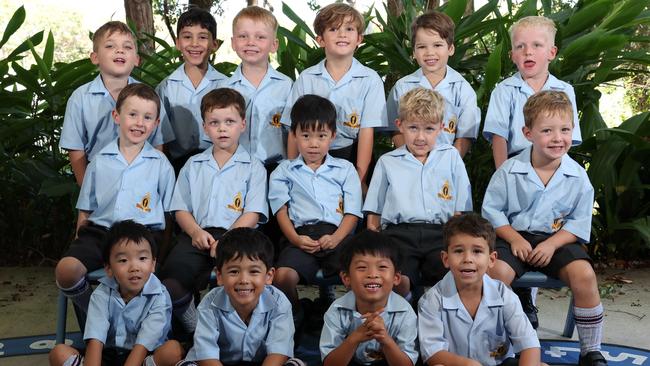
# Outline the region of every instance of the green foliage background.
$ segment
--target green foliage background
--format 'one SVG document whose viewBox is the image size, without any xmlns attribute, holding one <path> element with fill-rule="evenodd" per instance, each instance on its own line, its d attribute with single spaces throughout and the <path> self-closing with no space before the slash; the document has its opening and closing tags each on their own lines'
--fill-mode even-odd
<svg viewBox="0 0 650 366">
<path fill-rule="evenodd" d="M 456 23 L 456 52 L 448 63 L 465 76 L 477 91 L 479 106 L 485 114 L 490 94 L 495 84 L 515 71 L 508 55 L 510 44 L 508 29 L 513 22 L 526 15 L 544 15 L 554 20 L 558 28 L 556 43 L 560 52 L 549 68 L 555 76 L 572 84 L 575 88 L 584 143 L 571 151 L 572 156 L 586 167 L 596 192 L 590 251 L 603 259 L 613 256 L 626 259 L 647 257 L 650 249 L 650 211 L 648 164 L 650 148 L 650 112 L 645 111 L 623 122 L 617 128 L 607 128 L 599 112 L 600 93 L 595 88 L 604 83 L 647 72 L 649 64 L 647 27 L 650 22 L 650 0 L 580 0 L 568 6 L 566 2 L 549 0 L 502 1 L 492 0 L 471 14 L 464 17 L 467 0 L 450 0 L 442 8 Z M 96 76 L 95 67 L 86 59 L 69 62 L 54 62 L 54 52 L 57 46 L 51 33 L 37 32 L 11 51 L 3 48 L 25 21 L 25 10 L 21 6 L 6 25 L 0 43 L 0 73 L 0 193 L 2 203 L 0 214 L 0 265 L 51 261 L 59 257 L 73 237 L 75 203 L 78 191 L 65 153 L 57 147 L 67 99 L 74 89 Z M 418 68 L 411 56 L 409 27 L 413 19 L 423 11 L 421 2 L 405 0 L 405 11 L 398 18 L 372 9 L 364 16 L 380 30 L 367 36 L 355 56 L 364 64 L 376 70 L 386 81 L 386 92 L 401 77 Z M 323 52 L 315 44 L 312 29 L 284 3 L 281 11 L 295 23 L 291 29 L 281 27 L 278 34 L 280 45 L 277 55 L 278 70 L 294 78 L 303 70 L 323 59 Z M 154 86 L 180 64 L 179 53 L 163 40 L 149 35 L 156 42 L 155 54 L 142 55 L 142 65 L 133 72 L 135 77 Z M 491 152 L 486 141 L 480 136 L 465 160 L 472 184 L 476 209 L 480 208 L 483 193 L 493 171 Z M 236 68 L 231 62 L 214 65 L 224 73 L 229 74 Z M 376 154 L 391 148 L 379 136 Z M 19 61 L 30 55 L 35 59 L 30 66 L 24 68 Z M 42 44 L 44 49 L 40 54 L 35 47 Z"/>
</svg>

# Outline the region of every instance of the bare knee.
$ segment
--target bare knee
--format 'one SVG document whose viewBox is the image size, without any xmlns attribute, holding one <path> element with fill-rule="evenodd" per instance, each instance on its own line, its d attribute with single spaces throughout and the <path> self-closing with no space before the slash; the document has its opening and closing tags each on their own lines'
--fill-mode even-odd
<svg viewBox="0 0 650 366">
<path fill-rule="evenodd" d="M 274 276 L 274 284 L 282 288 L 295 288 L 299 282 L 300 278 L 297 272 L 291 268 L 286 267 L 278 268 Z"/>
<path fill-rule="evenodd" d="M 51 350 L 48 357 L 49 359 L 49 364 L 52 366 L 58 366 L 63 365 L 64 362 L 71 356 L 78 354 L 78 352 L 73 348 L 67 345 L 63 344 L 58 344 Z"/>
<path fill-rule="evenodd" d="M 515 273 L 511 266 L 505 262 L 501 260 L 497 260 L 492 268 L 488 268 L 488 274 L 491 278 L 499 280 L 503 282 L 508 285 L 510 285 L 514 279 Z"/>
<path fill-rule="evenodd" d="M 182 347 L 178 341 L 170 340 L 166 342 L 154 352 L 154 360 L 157 366 L 173 366 L 184 357 L 184 352 Z"/>
<path fill-rule="evenodd" d="M 397 286 L 394 287 L 394 291 L 402 296 L 407 296 L 410 290 L 411 284 L 411 282 L 408 276 L 402 274 L 400 282 Z"/>
<path fill-rule="evenodd" d="M 69 288 L 73 286 L 81 280 L 81 278 L 85 276 L 87 272 L 87 270 L 83 264 L 77 259 L 73 257 L 64 257 L 58 262 L 55 270 L 55 274 L 56 280 L 60 287 L 65 288 Z"/>
<path fill-rule="evenodd" d="M 594 298 L 598 296 L 598 292 L 597 277 L 590 263 L 585 260 L 577 260 L 570 263 L 560 270 L 559 276 L 571 289 L 576 299 L 576 302 L 583 298 Z"/>
</svg>

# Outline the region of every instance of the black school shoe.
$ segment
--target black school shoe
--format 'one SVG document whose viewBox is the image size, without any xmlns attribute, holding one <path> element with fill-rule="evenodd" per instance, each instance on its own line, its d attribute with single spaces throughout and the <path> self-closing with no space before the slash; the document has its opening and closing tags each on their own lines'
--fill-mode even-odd
<svg viewBox="0 0 650 366">
<path fill-rule="evenodd" d="M 531 288 L 514 288 L 513 290 L 519 298 L 524 312 L 531 324 L 534 329 L 537 329 L 539 325 L 537 313 L 538 313 L 537 307 L 533 304 L 531 292 Z"/>
<path fill-rule="evenodd" d="M 590 351 L 584 355 L 580 355 L 578 366 L 606 366 L 607 362 L 603 355 L 598 351 Z"/>
</svg>

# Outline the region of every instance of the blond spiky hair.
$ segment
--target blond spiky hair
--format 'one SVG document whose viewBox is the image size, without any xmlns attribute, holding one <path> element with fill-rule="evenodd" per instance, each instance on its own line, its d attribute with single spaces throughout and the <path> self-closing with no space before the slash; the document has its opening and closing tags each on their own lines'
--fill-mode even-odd
<svg viewBox="0 0 650 366">
<path fill-rule="evenodd" d="M 544 29 L 547 33 L 551 45 L 555 45 L 555 37 L 557 29 L 554 22 L 550 19 L 546 17 L 542 16 L 529 16 L 522 18 L 513 24 L 510 29 L 510 33 L 511 43 L 514 38 L 514 33 L 521 28 L 536 27 Z"/>
<path fill-rule="evenodd" d="M 444 115 L 444 108 L 445 104 L 444 99 L 438 92 L 425 88 L 419 87 L 409 91 L 400 98 L 399 107 L 399 119 L 402 121 L 412 121 L 416 120 L 426 122 L 441 123 Z"/>
</svg>

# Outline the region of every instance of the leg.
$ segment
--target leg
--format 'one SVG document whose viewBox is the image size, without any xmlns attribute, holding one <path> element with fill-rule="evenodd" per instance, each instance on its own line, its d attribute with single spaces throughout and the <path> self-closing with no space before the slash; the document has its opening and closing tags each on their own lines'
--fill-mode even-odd
<svg viewBox="0 0 650 366">
<path fill-rule="evenodd" d="M 80 357 L 79 352 L 75 349 L 67 345 L 63 344 L 59 344 L 54 347 L 50 352 L 48 357 L 50 366 L 62 366 L 65 364 L 67 365 L 65 366 L 80 365 L 73 362 L 65 363 L 72 357 L 76 356 Z"/>
<path fill-rule="evenodd" d="M 516 275 L 515 271 L 509 264 L 502 260 L 497 260 L 495 264 L 492 268 L 488 269 L 488 274 L 491 278 L 499 280 L 503 282 L 508 285 L 512 283 Z"/>
<path fill-rule="evenodd" d="M 178 341 L 173 340 L 169 340 L 157 349 L 154 352 L 153 356 L 156 366 L 173 366 L 182 359 L 184 355 L 184 351 L 182 347 Z"/>
<path fill-rule="evenodd" d="M 294 313 L 295 314 L 300 307 L 299 297 L 297 290 L 297 286 L 300 280 L 299 274 L 293 268 L 287 267 L 281 267 L 276 270 L 273 282 L 273 284 L 281 290 L 287 297 L 291 303 Z"/>
</svg>

